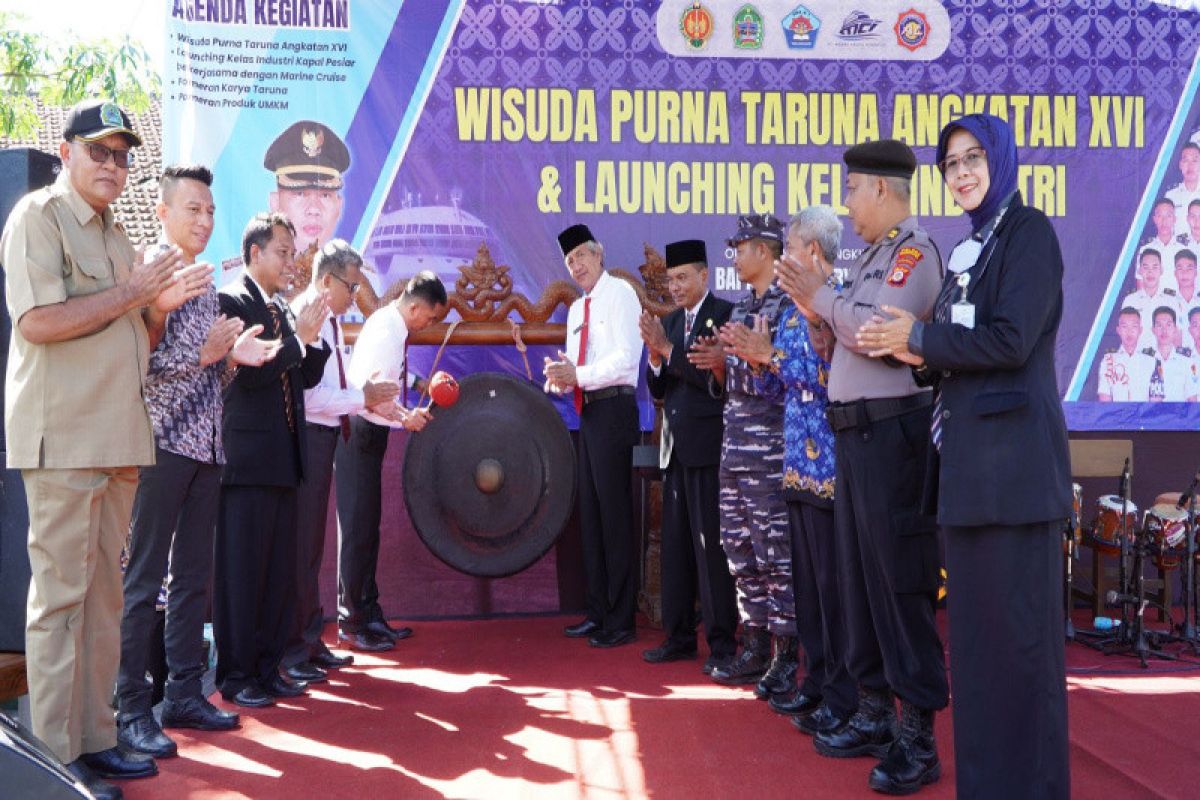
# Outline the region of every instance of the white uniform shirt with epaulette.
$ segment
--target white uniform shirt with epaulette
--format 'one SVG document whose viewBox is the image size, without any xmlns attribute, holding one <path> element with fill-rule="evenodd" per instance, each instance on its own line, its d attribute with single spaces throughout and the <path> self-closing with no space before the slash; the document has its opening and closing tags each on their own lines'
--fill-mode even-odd
<svg viewBox="0 0 1200 800">
<path fill-rule="evenodd" d="M 1178 241 L 1177 235 L 1172 235 L 1168 243 L 1164 244 L 1155 236 L 1143 241 L 1138 250 L 1136 263 L 1140 265 L 1141 253 L 1147 249 L 1152 249 L 1160 254 L 1162 267 L 1162 274 L 1160 279 L 1159 288 L 1177 290 L 1178 286 L 1174 273 L 1174 257 L 1179 250 L 1184 249 L 1184 245 Z"/>
<path fill-rule="evenodd" d="M 1148 402 L 1149 385 L 1155 364 L 1155 359 L 1136 347 L 1132 353 L 1121 347 L 1105 353 L 1100 362 L 1097 378 L 1097 395 L 1107 396 L 1114 402 Z"/>
<path fill-rule="evenodd" d="M 1142 351 L 1154 361 L 1151 377 L 1151 385 L 1155 380 L 1154 372 L 1160 370 L 1163 387 L 1163 402 L 1182 402 L 1195 400 L 1200 387 L 1200 373 L 1197 372 L 1196 363 L 1189 348 L 1178 347 L 1168 352 L 1165 356 L 1159 353 L 1154 347 Z"/>
<path fill-rule="evenodd" d="M 1180 323 L 1180 306 L 1178 296 L 1174 290 L 1161 288 L 1161 284 L 1159 289 L 1152 295 L 1147 294 L 1143 288 L 1127 295 L 1121 303 L 1121 307 L 1132 307 L 1139 311 L 1142 325 L 1142 332 L 1138 342 L 1139 348 L 1155 347 L 1155 339 L 1153 333 L 1153 314 L 1156 309 L 1162 307 L 1171 308 L 1176 314 L 1176 323 L 1186 327 L 1186 322 Z"/>
<path fill-rule="evenodd" d="M 1187 234 L 1189 230 L 1186 217 L 1189 204 L 1194 200 L 1200 199 L 1200 186 L 1195 190 L 1190 190 L 1181 182 L 1163 194 L 1176 205 L 1176 212 L 1175 231 L 1180 234 Z"/>
</svg>

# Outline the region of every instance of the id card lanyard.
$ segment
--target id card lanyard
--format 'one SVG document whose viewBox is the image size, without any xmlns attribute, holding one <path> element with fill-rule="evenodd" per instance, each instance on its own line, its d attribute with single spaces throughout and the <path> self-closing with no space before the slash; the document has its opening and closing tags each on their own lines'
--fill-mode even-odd
<svg viewBox="0 0 1200 800">
<path fill-rule="evenodd" d="M 956 275 L 956 282 L 961 291 L 960 298 L 951 305 L 951 323 L 970 329 L 975 328 L 975 305 L 968 301 L 968 290 L 971 280 L 969 269 L 977 263 L 989 244 L 991 244 L 995 233 L 1012 202 L 1012 197 L 985 229 L 969 237 L 958 244 L 951 253 L 947 269 Z"/>
</svg>

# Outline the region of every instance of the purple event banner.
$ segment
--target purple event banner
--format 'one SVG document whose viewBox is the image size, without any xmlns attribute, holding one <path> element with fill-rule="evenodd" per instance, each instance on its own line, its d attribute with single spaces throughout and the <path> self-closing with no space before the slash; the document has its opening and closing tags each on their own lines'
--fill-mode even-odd
<svg viewBox="0 0 1200 800">
<path fill-rule="evenodd" d="M 1200 421 L 1200 313 L 1192 320 L 1195 268 L 1179 253 L 1200 253 L 1200 204 L 1189 227 L 1190 200 L 1200 200 L 1196 61 L 1200 18 L 1194 4 L 1091 0 L 907 2 L 665 2 L 434 0 L 383 10 L 378 3 L 350 0 L 282 26 L 204 16 L 188 4 L 168 25 L 172 95 L 166 103 L 165 157 L 197 159 L 218 166 L 216 260 L 229 258 L 248 215 L 266 206 L 277 181 L 263 159 L 273 140 L 295 122 L 320 123 L 348 146 L 343 188 L 322 207 L 330 223 L 313 222 L 315 239 L 337 234 L 366 252 L 377 292 L 423 268 L 435 269 L 450 286 L 485 241 L 496 263 L 509 266 L 515 289 L 534 299 L 549 281 L 567 278 L 555 241 L 556 232 L 575 222 L 586 222 L 606 246 L 607 264 L 636 272 L 646 248 L 682 238 L 706 239 L 715 291 L 728 297 L 740 292 L 724 243 L 738 214 L 768 211 L 785 217 L 814 202 L 841 208 L 844 148 L 865 139 L 900 137 L 918 152 L 913 208 L 946 253 L 967 231 L 966 220 L 946 193 L 932 161 L 940 126 L 965 112 L 986 111 L 1007 117 L 1018 135 L 1023 196 L 1050 216 L 1063 244 L 1066 308 L 1057 346 L 1059 384 L 1072 429 L 1191 429 Z M 525 374 L 513 348 L 449 349 L 444 362 L 455 375 L 486 369 Z M 864 244 L 848 232 L 842 256 L 852 258 Z M 413 362 L 427 364 L 433 353 L 413 352 Z"/>
</svg>

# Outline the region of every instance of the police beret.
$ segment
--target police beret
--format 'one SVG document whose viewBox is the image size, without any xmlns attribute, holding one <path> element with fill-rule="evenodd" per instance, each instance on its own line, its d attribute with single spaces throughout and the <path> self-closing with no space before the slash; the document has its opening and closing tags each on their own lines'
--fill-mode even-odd
<svg viewBox="0 0 1200 800">
<path fill-rule="evenodd" d="M 132 124 L 127 114 L 114 103 L 100 100 L 85 100 L 76 104 L 68 113 L 63 133 L 64 140 L 69 141 L 75 139 L 90 142 L 98 140 L 114 134 L 123 134 L 129 141 L 132 146 L 141 146 L 142 140 L 132 129 Z"/>
<path fill-rule="evenodd" d="M 665 265 L 667 269 L 679 266 L 696 263 L 707 265 L 706 247 L 704 241 L 692 239 L 693 240 L 683 240 L 667 244 L 665 248 Z"/>
<path fill-rule="evenodd" d="M 270 145 L 264 158 L 264 167 L 275 173 L 279 188 L 296 190 L 313 188 L 322 189 L 340 189 L 343 185 L 343 174 L 350 166 L 350 154 L 343 140 L 327 126 L 319 122 L 303 120 L 293 124 L 281 133 Z"/>
<path fill-rule="evenodd" d="M 738 226 L 737 231 L 732 237 L 727 240 L 727 244 L 732 247 L 743 241 L 758 238 L 776 241 L 782 243 L 784 239 L 784 233 L 782 223 L 771 214 L 754 214 L 739 216 L 737 222 Z"/>
<path fill-rule="evenodd" d="M 588 227 L 583 224 L 577 224 L 569 227 L 561 232 L 558 236 L 558 240 L 562 253 L 564 257 L 577 247 L 582 244 L 589 241 L 595 241 L 595 238 Z"/>
<path fill-rule="evenodd" d="M 911 178 L 916 168 L 916 157 L 910 147 L 902 142 L 894 139 L 886 139 L 866 142 L 850 147 L 844 152 L 843 157 L 849 172 L 877 175 L 888 177 Z"/>
</svg>

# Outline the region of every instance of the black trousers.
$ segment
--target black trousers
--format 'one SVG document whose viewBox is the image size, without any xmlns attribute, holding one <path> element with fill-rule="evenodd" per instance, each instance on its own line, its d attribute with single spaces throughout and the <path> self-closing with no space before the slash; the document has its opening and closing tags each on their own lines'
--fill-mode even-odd
<svg viewBox="0 0 1200 800">
<path fill-rule="evenodd" d="M 846 665 L 846 631 L 839 586 L 833 511 L 807 502 L 788 501 L 788 511 L 792 550 L 792 570 L 796 609 L 797 633 L 805 653 L 806 674 L 800 685 L 801 692 L 812 697 L 820 697 L 837 717 L 846 718 L 857 709 L 856 684 Z"/>
<path fill-rule="evenodd" d="M 346 632 L 359 632 L 366 624 L 384 619 L 376 578 L 380 541 L 382 489 L 382 467 L 387 448 L 390 429 L 359 417 L 351 418 L 351 439 L 336 450 L 335 463 L 336 500 L 339 538 L 338 565 L 338 614 L 340 628 Z"/>
<path fill-rule="evenodd" d="M 207 612 L 207 595 L 213 567 L 213 545 L 220 487 L 220 466 L 205 463 L 158 448 L 155 465 L 140 468 L 132 516 L 129 561 L 124 578 L 124 608 L 121 623 L 121 658 L 117 687 L 118 711 L 127 714 L 149 713 L 153 704 L 153 686 L 145 678 L 161 645 L 153 640 L 159 615 L 155 607 L 165 573 L 168 577 L 169 601 L 162 634 L 169 674 L 164 691 L 167 698 L 180 699 L 200 696 L 205 663 L 203 628 Z"/>
<path fill-rule="evenodd" d="M 1021 526 L 945 527 L 950 637 L 957 797 L 967 800 L 1020 797 L 1041 800 L 1070 797 L 1062 569 L 1061 520 Z"/>
<path fill-rule="evenodd" d="M 320 602 L 319 579 L 323 558 L 329 501 L 335 454 L 340 437 L 340 428 L 308 423 L 306 434 L 306 480 L 298 490 L 296 544 L 296 596 L 295 621 L 281 663 L 285 668 L 308 661 L 326 649 L 321 639 L 324 623 L 324 613 Z"/>
<path fill-rule="evenodd" d="M 663 478 L 661 569 L 662 621 L 666 638 L 675 645 L 688 646 L 695 643 L 694 604 L 698 592 L 709 650 L 713 656 L 731 656 L 736 652 L 737 602 L 734 583 L 722 545 L 720 527 L 718 465 L 687 467 L 673 454 Z"/>
<path fill-rule="evenodd" d="M 297 489 L 290 487 L 224 485 L 221 490 L 214 578 L 214 632 L 218 654 L 216 684 L 224 696 L 231 697 L 246 686 L 271 679 L 277 673 L 294 617 L 295 595 Z"/>
<path fill-rule="evenodd" d="M 925 407 L 894 417 L 836 433 L 835 525 L 837 533 L 840 588 L 847 626 L 847 666 L 859 686 L 874 690 L 890 689 L 905 700 L 925 709 L 942 709 L 948 704 L 948 689 L 943 648 L 934 621 L 939 564 L 935 521 L 920 512 L 927 450 L 930 445 L 930 407 Z"/>
<path fill-rule="evenodd" d="M 634 630 L 637 582 L 633 566 L 634 551 L 631 490 L 632 472 L 632 451 L 639 437 L 639 423 L 636 402 L 632 395 L 618 395 L 586 404 L 581 415 L 578 439 L 578 496 L 584 568 L 587 585 L 587 616 L 605 631 Z"/>
</svg>

